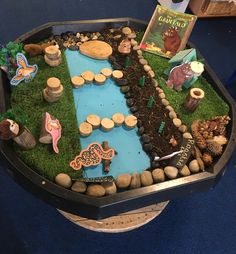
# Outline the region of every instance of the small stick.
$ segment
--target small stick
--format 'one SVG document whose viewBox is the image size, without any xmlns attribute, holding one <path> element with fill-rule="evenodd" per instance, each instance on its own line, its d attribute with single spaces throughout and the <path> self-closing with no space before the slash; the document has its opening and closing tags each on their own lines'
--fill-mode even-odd
<svg viewBox="0 0 236 254">
<path fill-rule="evenodd" d="M 110 169 L 111 160 L 105 159 L 103 159 L 103 170 L 106 174 L 107 173 L 111 170 Z M 108 142 L 109 141 L 104 141 L 102 142 L 102 146 L 104 150 L 105 151 L 106 151 L 110 149 Z"/>
</svg>

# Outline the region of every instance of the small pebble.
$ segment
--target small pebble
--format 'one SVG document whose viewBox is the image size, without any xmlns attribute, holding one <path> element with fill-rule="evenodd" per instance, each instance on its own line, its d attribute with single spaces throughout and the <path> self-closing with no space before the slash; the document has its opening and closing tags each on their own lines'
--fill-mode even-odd
<svg viewBox="0 0 236 254">
<path fill-rule="evenodd" d="M 167 107 L 166 105 L 166 109 L 170 111 L 174 111 L 173 106 L 172 108 L 169 104 Z"/>
<path fill-rule="evenodd" d="M 117 187 L 121 189 L 129 187 L 131 180 L 131 175 L 129 174 L 122 174 L 118 176 L 116 180 L 116 183 Z"/>
<path fill-rule="evenodd" d="M 123 93 L 127 93 L 130 89 L 130 87 L 128 86 L 122 86 L 120 89 L 121 92 Z"/>
<path fill-rule="evenodd" d="M 126 35 L 128 35 L 132 33 L 132 30 L 128 27 L 123 27 L 122 29 L 122 33 Z"/>
<path fill-rule="evenodd" d="M 178 128 L 181 126 L 182 122 L 180 119 L 176 118 L 174 118 L 173 121 L 174 125 Z"/>
<path fill-rule="evenodd" d="M 143 126 L 143 124 L 141 120 L 138 120 L 137 123 L 137 127 L 139 128 Z"/>
<path fill-rule="evenodd" d="M 157 168 L 152 171 L 152 176 L 155 183 L 163 182 L 165 181 L 165 177 L 164 170 L 160 168 Z"/>
<path fill-rule="evenodd" d="M 142 55 L 142 50 L 138 49 L 140 50 L 137 50 L 137 54 L 140 55 Z"/>
<path fill-rule="evenodd" d="M 137 133 L 138 131 L 138 135 L 142 135 L 143 134 L 145 129 L 144 128 L 142 125 L 140 128 L 139 127 Z"/>
<path fill-rule="evenodd" d="M 143 148 L 145 152 L 150 152 L 152 150 L 153 146 L 151 143 L 147 143 L 143 145 Z"/>
<path fill-rule="evenodd" d="M 153 184 L 153 182 L 152 173 L 149 171 L 144 171 L 140 174 L 141 182 L 142 186 L 149 186 Z"/>
<path fill-rule="evenodd" d="M 66 188 L 70 188 L 72 184 L 72 182 L 71 177 L 67 174 L 63 173 L 59 173 L 55 178 L 55 182 L 59 185 Z"/>
<path fill-rule="evenodd" d="M 90 184 L 87 189 L 86 194 L 90 196 L 97 197 L 101 197 L 105 195 L 105 191 L 104 187 L 98 184 Z"/>
<path fill-rule="evenodd" d="M 131 177 L 130 189 L 134 189 L 142 187 L 141 186 L 141 182 L 140 175 L 137 173 L 133 173 Z"/>
<path fill-rule="evenodd" d="M 198 163 L 196 159 L 192 160 L 189 164 L 189 169 L 192 173 L 196 173 L 200 171 L 200 168 Z"/>
<path fill-rule="evenodd" d="M 149 72 L 148 70 L 148 75 L 152 78 L 156 77 L 155 76 L 155 75 L 154 71 L 150 70 Z"/>
<path fill-rule="evenodd" d="M 134 105 L 134 101 L 131 97 L 130 99 L 128 99 L 127 98 L 126 103 L 128 107 L 132 107 Z"/>
<path fill-rule="evenodd" d="M 138 107 L 137 106 L 134 106 L 130 107 L 131 114 L 132 113 L 134 113 L 138 111 Z"/>
<path fill-rule="evenodd" d="M 189 132 L 185 132 L 183 135 L 184 138 L 188 139 L 192 139 L 193 138 L 191 134 Z"/>
<path fill-rule="evenodd" d="M 145 58 L 140 58 L 139 60 L 140 64 L 145 65 L 149 64 L 148 63 L 147 60 L 143 59 Z"/>
<path fill-rule="evenodd" d="M 169 117 L 172 119 L 176 118 L 177 116 L 175 112 L 174 111 L 170 111 L 169 113 Z"/>
<path fill-rule="evenodd" d="M 129 34 L 128 33 L 128 38 L 131 39 L 135 39 L 136 38 L 136 34 L 133 32 Z"/>
<path fill-rule="evenodd" d="M 122 79 L 117 79 L 116 82 L 119 86 L 124 86 L 128 84 L 128 80 L 124 78 L 120 78 Z"/>
<path fill-rule="evenodd" d="M 178 173 L 178 169 L 176 167 L 170 166 L 168 166 L 164 168 L 164 171 L 166 175 L 169 179 L 175 179 L 177 177 Z"/>
<path fill-rule="evenodd" d="M 76 192 L 82 193 L 86 192 L 87 187 L 86 183 L 80 181 L 76 181 L 72 186 L 71 189 Z"/>
<path fill-rule="evenodd" d="M 125 95 L 125 98 L 128 99 L 129 98 L 133 98 L 132 94 L 129 92 L 128 91 Z"/>
<path fill-rule="evenodd" d="M 150 138 L 147 134 L 143 134 L 141 137 L 141 142 L 144 143 L 148 143 L 152 140 Z"/>
<path fill-rule="evenodd" d="M 102 183 L 103 188 L 105 189 L 105 193 L 106 195 L 110 195 L 115 193 L 117 192 L 117 188 L 115 183 L 113 182 L 109 183 Z"/>
<path fill-rule="evenodd" d="M 187 165 L 185 165 L 179 172 L 181 176 L 189 176 L 191 173 Z"/>
<path fill-rule="evenodd" d="M 148 65 L 146 63 L 143 67 L 146 72 L 150 71 L 151 69 L 152 68 Z"/>
<path fill-rule="evenodd" d="M 163 99 L 161 100 L 163 105 L 166 106 L 170 105 L 169 104 L 169 101 L 165 99 Z"/>
<path fill-rule="evenodd" d="M 160 92 L 159 95 L 160 98 L 162 99 L 166 98 L 165 94 L 162 92 Z"/>
<path fill-rule="evenodd" d="M 131 45 L 134 46 L 138 45 L 138 42 L 136 40 L 132 39 L 131 40 Z"/>
<path fill-rule="evenodd" d="M 179 131 L 183 133 L 187 131 L 187 126 L 186 125 L 182 125 L 179 127 Z"/>
</svg>

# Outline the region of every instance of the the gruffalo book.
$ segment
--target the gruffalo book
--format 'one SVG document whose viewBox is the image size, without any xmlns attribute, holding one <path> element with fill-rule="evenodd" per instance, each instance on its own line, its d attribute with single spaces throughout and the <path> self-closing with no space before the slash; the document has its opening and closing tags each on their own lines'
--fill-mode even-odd
<svg viewBox="0 0 236 254">
<path fill-rule="evenodd" d="M 185 48 L 187 42 L 189 37 L 197 18 L 197 16 L 189 14 L 181 13 L 171 10 L 158 4 L 150 21 L 142 40 L 140 46 L 143 50 L 163 56 L 169 58 L 173 57 L 176 53 Z"/>
</svg>

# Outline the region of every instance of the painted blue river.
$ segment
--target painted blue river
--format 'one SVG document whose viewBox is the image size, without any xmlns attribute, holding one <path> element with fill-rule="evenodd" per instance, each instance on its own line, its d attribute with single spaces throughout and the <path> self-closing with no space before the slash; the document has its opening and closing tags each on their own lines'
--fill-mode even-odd
<svg viewBox="0 0 236 254">
<path fill-rule="evenodd" d="M 135 129 L 128 130 L 123 127 L 115 127 L 114 129 L 108 132 L 104 132 L 99 129 L 94 130 L 92 134 L 88 137 L 82 137 L 80 138 L 82 149 L 87 148 L 89 144 L 96 142 L 101 143 L 105 140 L 109 142 L 109 146 L 115 149 L 118 153 L 112 160 L 110 167 L 110 171 L 108 174 L 114 177 L 124 173 L 141 172 L 149 166 L 149 158 L 143 150 Z M 126 104 L 126 100 L 120 91 L 119 88 L 112 79 L 107 79 L 104 85 L 98 86 L 99 85 L 89 84 L 77 89 L 73 89 L 74 100 L 76 109 L 78 126 L 86 120 L 87 115 L 92 114 L 98 115 L 102 118 L 106 117 L 111 118 L 113 114 L 119 112 L 125 115 L 131 114 Z M 96 74 L 100 72 L 101 69 L 106 67 L 111 68 L 110 63 L 106 60 L 96 60 L 85 56 L 76 51 L 65 50 L 65 53 L 71 78 L 72 76 L 78 76 L 84 71 L 89 70 Z M 102 171 L 102 164 L 95 167 L 86 168 L 85 173 L 85 177 L 93 177 L 104 176 L 107 174 Z"/>
</svg>

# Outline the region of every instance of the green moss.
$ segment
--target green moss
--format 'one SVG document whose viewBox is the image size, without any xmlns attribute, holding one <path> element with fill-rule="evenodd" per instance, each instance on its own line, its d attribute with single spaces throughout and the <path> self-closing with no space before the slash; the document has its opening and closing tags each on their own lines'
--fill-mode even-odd
<svg viewBox="0 0 236 254">
<path fill-rule="evenodd" d="M 11 103 L 13 108 L 17 107 L 23 109 L 27 115 L 28 119 L 27 127 L 30 129 L 37 141 L 37 147 L 29 151 L 24 151 L 16 145 L 15 146 L 17 153 L 22 160 L 28 165 L 47 178 L 53 180 L 56 175 L 61 172 L 67 173 L 73 177 L 79 177 L 82 171 L 75 171 L 69 167 L 69 163 L 80 151 L 80 144 L 73 96 L 69 73 L 67 67 L 65 56 L 62 53 L 62 63 L 57 67 L 49 67 L 44 61 L 42 56 L 35 57 L 30 59 L 31 64 L 38 64 L 39 70 L 35 78 L 29 83 L 22 83 L 15 88 L 12 89 Z M 59 154 L 55 154 L 52 149 L 52 144 L 46 145 L 38 142 L 43 116 L 46 111 L 55 117 L 60 121 L 62 128 L 62 136 L 58 144 Z M 49 103 L 42 100 L 42 92 L 46 85 L 46 80 L 51 77 L 56 77 L 60 79 L 64 89 L 63 95 L 57 103 Z"/>
<path fill-rule="evenodd" d="M 183 104 L 188 94 L 188 90 L 184 90 L 180 92 L 178 92 L 166 86 L 165 81 L 166 83 L 167 77 L 163 72 L 169 67 L 168 60 L 156 55 L 145 52 L 144 56 L 147 60 L 155 73 L 156 78 L 160 86 L 164 91 L 165 94 L 171 105 L 175 110 L 178 115 L 184 124 L 185 123 L 189 128 L 192 122 L 197 119 L 204 120 L 210 119 L 216 116 L 223 115 L 227 115 L 229 112 L 229 107 L 227 103 L 221 99 L 221 98 L 215 91 L 209 83 L 202 77 L 201 77 L 194 83 L 192 87 L 201 88 L 205 93 L 205 98 L 201 102 L 200 106 L 192 113 L 189 113 L 184 109 Z"/>
</svg>

